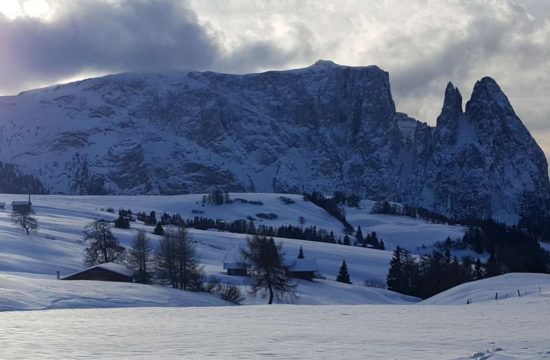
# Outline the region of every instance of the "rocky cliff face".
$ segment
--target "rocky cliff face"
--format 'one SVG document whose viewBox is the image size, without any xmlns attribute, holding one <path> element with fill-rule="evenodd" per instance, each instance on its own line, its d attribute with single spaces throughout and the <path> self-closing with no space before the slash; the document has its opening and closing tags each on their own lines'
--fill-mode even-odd
<svg viewBox="0 0 550 360">
<path fill-rule="evenodd" d="M 460 92 L 451 84 L 447 87 L 442 111 L 435 129 L 397 112 L 390 92 L 389 75 L 377 67 L 344 67 L 325 60 L 304 69 L 245 75 L 232 75 L 207 72 L 194 72 L 163 75 L 121 74 L 28 92 L 12 97 L 0 97 L 0 160 L 19 165 L 19 169 L 37 177 L 53 192 L 87 194 L 166 194 L 200 192 L 221 188 L 231 191 L 265 191 L 298 192 L 303 190 L 331 192 L 339 190 L 371 198 L 401 201 L 457 216 L 480 216 L 518 214 L 526 198 L 532 201 L 550 197 L 547 164 L 542 152 L 514 112 L 509 102 L 493 79 L 485 78 L 476 83 L 472 97 L 463 112 Z"/>
</svg>

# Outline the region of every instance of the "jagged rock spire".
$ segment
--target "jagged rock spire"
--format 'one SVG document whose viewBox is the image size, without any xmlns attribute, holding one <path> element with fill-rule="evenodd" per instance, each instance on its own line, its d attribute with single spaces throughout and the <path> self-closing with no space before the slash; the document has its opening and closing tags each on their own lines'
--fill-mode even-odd
<svg viewBox="0 0 550 360">
<path fill-rule="evenodd" d="M 472 95 L 466 106 L 466 113 L 473 115 L 481 111 L 496 111 L 515 116 L 515 113 L 507 97 L 495 80 L 490 77 L 483 77 L 481 80 L 477 81 L 473 89 Z"/>
<path fill-rule="evenodd" d="M 457 120 L 459 116 L 463 114 L 462 107 L 462 97 L 458 88 L 453 85 L 452 82 L 449 82 L 446 87 L 444 100 L 442 110 L 440 115 L 437 120 L 437 126 L 447 126 L 451 122 Z"/>
</svg>

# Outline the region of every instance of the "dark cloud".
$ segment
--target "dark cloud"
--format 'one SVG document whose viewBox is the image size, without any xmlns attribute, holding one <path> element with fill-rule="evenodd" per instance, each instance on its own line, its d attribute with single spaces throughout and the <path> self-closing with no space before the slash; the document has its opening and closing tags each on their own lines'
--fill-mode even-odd
<svg viewBox="0 0 550 360">
<path fill-rule="evenodd" d="M 55 19 L 49 22 L 27 17 L 20 17 L 10 20 L 0 15 L 0 48 L 3 52 L 0 58 L 0 76 L 2 88 L 12 88 L 24 83 L 31 83 L 53 81 L 72 76 L 84 71 L 96 70 L 104 72 L 126 71 L 130 70 L 159 71 L 167 69 L 207 69 L 215 62 L 219 55 L 219 47 L 215 40 L 204 27 L 199 24 L 196 15 L 178 1 L 160 1 L 124 0 L 115 4 L 99 1 L 62 2 L 63 7 Z"/>
<path fill-rule="evenodd" d="M 239 73 L 285 67 L 288 63 L 307 56 L 311 57 L 312 49 L 307 39 L 312 35 L 306 27 L 296 24 L 288 29 L 290 40 L 280 42 L 275 39 L 251 39 L 231 49 L 225 49 L 219 44 L 225 34 L 210 29 L 207 24 L 201 24 L 196 14 L 181 0 L 122 0 L 117 2 L 57 0 L 56 17 L 51 22 L 29 17 L 18 17 L 10 21 L 0 13 L 0 48 L 2 52 L 0 59 L 0 91 L 11 92 L 23 90 L 34 86 L 56 82 L 85 73 L 108 73 L 128 71 L 147 71 L 160 72 L 178 69 L 191 70 L 213 70 Z"/>
</svg>

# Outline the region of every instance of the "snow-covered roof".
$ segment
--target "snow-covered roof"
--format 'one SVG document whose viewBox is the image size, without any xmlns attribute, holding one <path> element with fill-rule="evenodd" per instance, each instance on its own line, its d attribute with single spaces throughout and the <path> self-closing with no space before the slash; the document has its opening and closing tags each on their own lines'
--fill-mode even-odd
<svg viewBox="0 0 550 360">
<path fill-rule="evenodd" d="M 310 272 L 310 271 L 314 272 L 318 271 L 318 267 L 315 258 L 308 258 L 306 259 L 296 259 L 288 268 L 289 271 L 296 272 Z"/>
<path fill-rule="evenodd" d="M 126 266 L 110 262 L 111 263 L 107 263 L 96 265 L 95 268 L 100 268 L 124 275 L 130 277 L 134 275 L 134 272 Z"/>
<path fill-rule="evenodd" d="M 96 265 L 86 269 L 70 274 L 63 278 L 67 278 L 96 268 L 100 268 L 106 270 L 126 276 L 131 277 L 134 275 L 134 272 L 126 266 L 110 262 L 109 263 L 105 263 Z"/>
</svg>

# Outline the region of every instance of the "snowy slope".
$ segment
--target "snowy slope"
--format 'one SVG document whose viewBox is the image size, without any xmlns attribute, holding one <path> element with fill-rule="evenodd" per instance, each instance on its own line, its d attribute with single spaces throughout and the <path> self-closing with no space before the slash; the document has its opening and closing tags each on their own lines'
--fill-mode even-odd
<svg viewBox="0 0 550 360">
<path fill-rule="evenodd" d="M 435 242 L 443 242 L 448 236 L 453 240 L 461 239 L 465 232 L 465 228 L 461 226 L 455 226 L 431 223 L 404 216 L 396 216 L 370 213 L 374 202 L 366 200 L 362 200 L 359 208 L 346 208 L 346 217 L 351 224 L 356 228 L 360 225 L 364 236 L 368 233 L 375 232 L 384 242 L 386 249 L 393 249 L 398 245 L 411 251 L 416 251 L 423 247 L 430 248 Z"/>
<path fill-rule="evenodd" d="M 462 284 L 423 301 L 422 304 L 431 305 L 435 305 L 466 304 L 469 298 L 472 304 L 482 302 L 493 301 L 497 300 L 502 301 L 520 297 L 549 296 L 550 292 L 550 274 L 515 273 L 511 273 Z"/>
<path fill-rule="evenodd" d="M 532 297 L 503 302 L 476 304 L 469 306 L 398 305 L 354 306 L 261 306 L 237 307 L 62 310 L 35 312 L 0 312 L 0 321 L 3 330 L 0 334 L 1 357 L 6 360 L 39 358 L 44 359 L 157 359 L 313 359 L 484 360 L 549 359 L 548 332 L 550 297 Z"/>
<path fill-rule="evenodd" d="M 510 274 L 461 285 L 425 301 L 418 307 L 416 299 L 381 289 L 362 286 L 364 280 L 385 280 L 391 252 L 331 244 L 282 239 L 287 256 L 296 256 L 299 246 L 303 246 L 306 257 L 315 257 L 321 273 L 327 279 L 317 279 L 313 282 L 298 281 L 299 305 L 283 305 L 234 307 L 208 294 L 190 293 L 163 287 L 137 284 L 55 280 L 55 269 L 65 274 L 81 268 L 83 244 L 81 240 L 83 227 L 93 219 L 115 217 L 103 209 L 123 207 L 137 211 L 178 212 L 189 215 L 198 205 L 205 215 L 229 220 L 254 214 L 257 208 L 280 215 L 273 223 L 298 225 L 297 214 L 305 214 L 308 224 L 340 231 L 342 226 L 322 210 L 294 195 L 295 204 L 284 205 L 276 194 L 231 194 L 231 196 L 263 201 L 264 206 L 236 203 L 219 207 L 200 205 L 200 196 L 36 196 L 32 199 L 40 227 L 38 233 L 27 236 L 10 221 L 9 210 L 0 211 L 0 321 L 3 330 L 0 334 L 1 358 L 6 360 L 34 358 L 139 359 L 267 358 L 282 359 L 461 359 L 490 360 L 545 359 L 550 356 L 547 345 L 548 311 L 550 304 L 550 274 Z M 362 225 L 364 233 L 374 229 L 387 243 L 415 248 L 424 238 L 427 245 L 441 235 L 459 235 L 464 229 L 431 224 L 407 218 L 368 214 L 368 203 L 362 203 L 362 209 L 346 209 L 352 225 Z M 245 239 L 245 235 L 190 229 L 206 272 L 245 288 L 243 277 L 231 277 L 222 274 L 222 260 L 233 255 Z M 345 257 L 354 285 L 333 282 L 340 263 Z M 153 229 L 133 222 L 131 230 L 115 230 L 116 236 L 127 246 L 139 227 L 149 232 Z M 21 200 L 21 195 L 0 195 L 0 201 Z M 247 297 L 244 304 L 264 304 L 264 299 Z M 494 302 L 495 291 L 508 298 Z M 4 311 L 49 309 L 54 311 Z M 472 299 L 472 305 L 464 305 L 467 298 Z M 151 235 L 154 245 L 160 239 Z"/>
<path fill-rule="evenodd" d="M 101 308 L 124 307 L 164 307 L 169 306 L 173 307 L 188 306 L 229 306 L 230 304 L 212 295 L 181 291 L 165 287 L 127 283 L 88 281 L 60 281 L 51 276 L 39 275 L 31 275 L 27 273 L 0 273 L 0 311 L 21 310 L 44 310 L 66 308 Z"/>
<path fill-rule="evenodd" d="M 84 226 L 96 219 L 114 219 L 116 215 L 106 212 L 107 207 L 149 212 L 154 209 L 159 217 L 162 212 L 180 213 L 185 217 L 202 216 L 229 221 L 251 217 L 257 218 L 255 223 L 271 226 L 291 225 L 300 226 L 299 217 L 305 217 L 305 226 L 316 226 L 334 232 L 337 238 L 343 236 L 343 225 L 325 211 L 309 202 L 305 202 L 300 195 L 283 195 L 294 200 L 295 204 L 285 205 L 279 198 L 280 194 L 246 194 L 232 193 L 230 197 L 261 201 L 264 205 L 243 204 L 239 202 L 220 206 L 207 205 L 202 207 L 202 195 L 156 196 L 68 196 L 52 195 L 31 197 L 39 225 L 39 231 L 28 237 L 10 221 L 10 209 L 0 210 L 0 225 L 1 239 L 0 266 L 2 270 L 55 274 L 58 269 L 64 274 L 78 270 L 82 265 L 82 249 L 85 245 L 82 240 Z M 424 221 L 404 217 L 370 214 L 368 203 L 360 209 L 346 208 L 352 225 L 361 226 L 364 234 L 374 231 L 386 242 L 387 252 L 375 250 L 295 240 L 283 240 L 288 257 L 297 255 L 299 246 L 303 246 L 308 257 L 316 257 L 322 273 L 330 278 L 335 276 L 339 265 L 344 258 L 348 261 L 352 277 L 356 275 L 358 283 L 366 279 L 384 281 L 388 263 L 394 246 L 398 245 L 412 249 L 423 244 L 428 246 L 449 236 L 454 239 L 462 236 L 464 227 L 429 224 Z M 203 231 L 191 229 L 191 233 L 199 244 L 199 251 L 208 270 L 219 271 L 224 258 L 233 256 L 246 235 L 209 231 Z M 129 245 L 137 229 L 144 228 L 151 234 L 153 228 L 132 222 L 132 231 L 113 229 L 114 233 L 124 245 Z M 277 220 L 263 220 L 256 217 L 258 212 L 278 214 Z M 9 202 L 22 199 L 21 195 L 0 195 L 0 201 Z M 158 237 L 150 234 L 153 242 L 158 241 Z M 195 214 L 192 210 L 201 210 L 202 214 Z M 369 258 L 369 263 L 365 264 L 364 258 Z M 328 258 L 322 254 L 331 254 Z"/>
<path fill-rule="evenodd" d="M 158 196 L 63 196 L 59 195 L 33 196 L 32 200 L 39 226 L 39 231 L 28 236 L 10 220 L 10 209 L 0 210 L 0 272 L 17 272 L 17 276 L 30 275 L 29 282 L 35 285 L 37 281 L 33 274 L 44 275 L 50 279 L 55 279 L 56 270 L 63 276 L 83 269 L 83 250 L 87 246 L 83 239 L 83 228 L 95 219 L 113 219 L 117 216 L 105 210 L 110 207 L 130 209 L 134 212 L 155 210 L 159 216 L 163 212 L 180 213 L 187 217 L 195 216 L 194 210 L 203 211 L 199 215 L 229 221 L 253 216 L 256 223 L 272 226 L 289 225 L 300 226 L 299 217 L 303 216 L 306 220 L 305 226 L 314 226 L 332 231 L 338 236 L 342 236 L 342 225 L 322 209 L 296 195 L 284 195 L 296 201 L 288 205 L 281 201 L 280 194 L 232 193 L 230 197 L 261 201 L 263 205 L 238 202 L 223 206 L 202 205 L 202 195 Z M 418 300 L 377 288 L 364 287 L 365 281 L 383 286 L 392 254 L 390 246 L 387 251 L 299 240 L 275 239 L 282 242 L 287 260 L 293 261 L 302 245 L 306 257 L 316 259 L 320 275 L 327 280 L 317 279 L 314 284 L 299 280 L 299 304 L 382 304 L 410 302 Z M 464 228 L 429 225 L 420 220 L 368 214 L 370 210 L 366 207 L 355 211 L 358 219 L 378 224 L 383 223 L 383 227 L 371 227 L 363 221 L 361 224 L 365 233 L 376 230 L 381 238 L 388 236 L 389 244 L 415 247 L 418 243 L 411 240 L 411 234 L 419 233 L 415 237 L 427 241 L 443 241 L 446 237 L 461 234 Z M 201 263 L 207 274 L 216 276 L 227 282 L 239 285 L 246 293 L 245 278 L 225 275 L 223 271 L 223 262 L 239 259 L 239 248 L 245 244 L 246 235 L 223 232 L 188 229 L 196 244 Z M 153 228 L 134 221 L 130 230 L 113 229 L 114 234 L 124 246 L 129 246 L 138 229 L 144 229 L 149 235 L 155 247 L 161 238 L 152 234 Z M 56 288 L 54 282 L 48 286 L 53 293 L 44 292 L 41 296 L 45 298 L 34 307 L 24 305 L 25 301 L 17 297 L 9 300 L 19 304 L 20 308 L 48 308 L 56 292 L 61 300 L 66 298 L 67 289 L 63 286 Z M 338 284 L 334 280 L 343 259 L 347 262 L 353 285 Z M 262 220 L 254 216 L 260 212 L 277 214 L 278 218 L 271 220 Z M 21 200 L 21 195 L 0 195 L 0 200 L 8 204 L 14 200 Z M 112 291 L 97 295 L 107 303 L 114 306 L 115 302 L 109 301 Z M 247 297 L 244 304 L 264 303 L 265 299 Z M 16 292 L 20 291 L 16 287 L 4 285 L 5 289 L 10 288 Z M 72 302 L 63 300 L 64 306 L 71 306 Z M 139 299 L 133 299 L 138 304 L 147 303 Z M 435 234 L 429 235 L 435 229 L 440 229 Z M 91 304 L 98 303 L 92 299 Z"/>
</svg>

